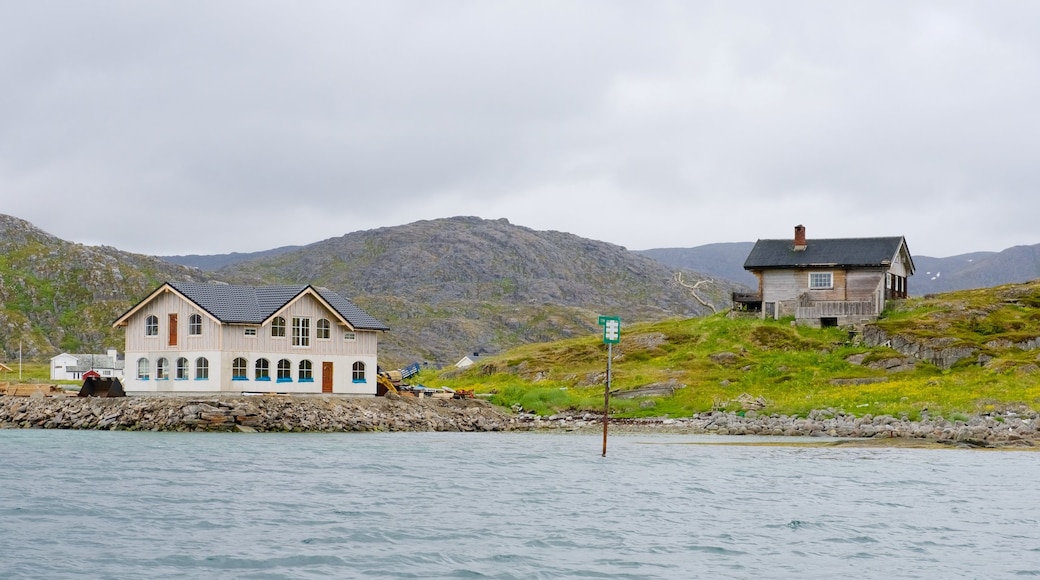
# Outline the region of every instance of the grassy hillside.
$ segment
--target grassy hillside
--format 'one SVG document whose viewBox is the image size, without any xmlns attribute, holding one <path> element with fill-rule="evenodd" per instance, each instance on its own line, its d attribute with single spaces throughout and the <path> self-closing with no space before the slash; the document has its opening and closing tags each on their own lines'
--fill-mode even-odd
<svg viewBox="0 0 1040 580">
<path fill-rule="evenodd" d="M 27 222 L 0 214 L 0 361 L 15 361 L 20 350 L 27 360 L 45 359 L 61 352 L 99 351 L 110 346 L 123 348 L 123 330 L 110 328 L 113 320 L 163 281 L 170 279 L 191 280 L 209 278 L 205 273 L 164 262 L 156 258 L 123 252 L 113 248 L 88 246 L 63 241 L 36 228 Z"/>
<path fill-rule="evenodd" d="M 931 340 L 972 350 L 972 355 L 946 370 L 884 346 L 870 347 L 841 329 L 815 329 L 793 326 L 789 320 L 730 319 L 723 315 L 625 326 L 620 345 L 614 346 L 613 387 L 619 396 L 647 386 L 674 387 L 672 395 L 611 399 L 611 411 L 620 416 L 681 416 L 718 409 L 804 416 L 815 409 L 859 415 L 953 416 L 1007 409 L 1040 410 L 1040 374 L 1035 339 L 1040 336 L 1040 283 L 966 291 L 905 301 L 888 312 L 878 326 L 906 340 Z M 501 405 L 517 405 L 542 414 L 577 410 L 602 411 L 607 350 L 598 334 L 519 348 L 481 362 L 478 368 L 421 376 L 426 386 L 464 388 L 495 394 L 492 400 Z"/>
</svg>

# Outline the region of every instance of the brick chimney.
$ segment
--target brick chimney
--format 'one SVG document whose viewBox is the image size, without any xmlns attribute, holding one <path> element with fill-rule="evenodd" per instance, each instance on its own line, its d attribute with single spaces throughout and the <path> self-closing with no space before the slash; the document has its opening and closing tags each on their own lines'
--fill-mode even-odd
<svg viewBox="0 0 1040 580">
<path fill-rule="evenodd" d="M 805 250 L 807 246 L 806 237 L 805 227 L 802 225 L 796 225 L 794 232 L 794 251 L 801 251 Z"/>
</svg>

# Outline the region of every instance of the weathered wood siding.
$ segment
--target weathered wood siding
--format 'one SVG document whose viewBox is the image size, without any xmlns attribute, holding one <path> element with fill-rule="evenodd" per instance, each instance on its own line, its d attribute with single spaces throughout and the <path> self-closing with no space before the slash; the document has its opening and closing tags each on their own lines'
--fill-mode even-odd
<svg viewBox="0 0 1040 580">
<path fill-rule="evenodd" d="M 885 270 L 880 268 L 848 270 L 836 269 L 832 270 L 818 269 L 765 270 L 760 275 L 763 303 L 775 303 L 775 317 L 793 316 L 797 318 L 806 316 L 817 311 L 806 309 L 817 303 L 828 303 L 847 302 L 856 304 L 851 307 L 857 314 L 869 304 L 874 316 L 884 307 L 884 292 Z M 809 289 L 809 276 L 810 272 L 831 272 L 833 282 L 832 288 L 824 289 Z M 830 306 L 830 312 L 844 307 L 838 306 Z"/>
</svg>

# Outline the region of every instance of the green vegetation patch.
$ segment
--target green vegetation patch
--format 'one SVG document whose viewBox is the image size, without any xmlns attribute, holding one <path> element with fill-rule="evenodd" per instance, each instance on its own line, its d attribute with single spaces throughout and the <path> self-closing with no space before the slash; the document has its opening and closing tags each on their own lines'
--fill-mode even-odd
<svg viewBox="0 0 1040 580">
<path fill-rule="evenodd" d="M 723 315 L 631 325 L 623 330 L 621 342 L 613 348 L 611 388 L 619 393 L 652 390 L 655 395 L 611 398 L 611 413 L 621 417 L 666 416 L 678 417 L 715 410 L 804 416 L 817 409 L 856 415 L 887 415 L 919 418 L 924 414 L 949 417 L 1011 409 L 1040 410 L 1040 314 L 1040 283 L 958 292 L 896 302 L 877 324 L 884 331 L 937 345 L 972 348 L 977 353 L 946 371 L 885 346 L 872 347 L 853 341 L 848 329 L 795 326 L 788 320 L 730 319 Z M 598 335 L 521 347 L 481 363 L 481 368 L 427 376 L 426 384 L 470 389 L 491 395 L 495 403 L 545 414 L 602 410 L 608 350 Z M 886 361 L 908 361 L 913 364 L 898 364 L 896 370 L 886 370 Z"/>
</svg>

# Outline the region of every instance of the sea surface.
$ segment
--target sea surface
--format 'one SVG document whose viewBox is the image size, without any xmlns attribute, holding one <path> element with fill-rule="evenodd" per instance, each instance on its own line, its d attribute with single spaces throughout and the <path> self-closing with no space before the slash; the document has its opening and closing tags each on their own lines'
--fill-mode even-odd
<svg viewBox="0 0 1040 580">
<path fill-rule="evenodd" d="M 612 435 L 603 458 L 601 436 L 531 433 L 217 434 L 20 430 L 0 430 L 0 578 L 799 578 L 1007 578 L 1040 576 L 1040 454 L 1016 451 L 720 445 L 729 442 L 770 442 L 774 439 L 654 435 Z"/>
</svg>

